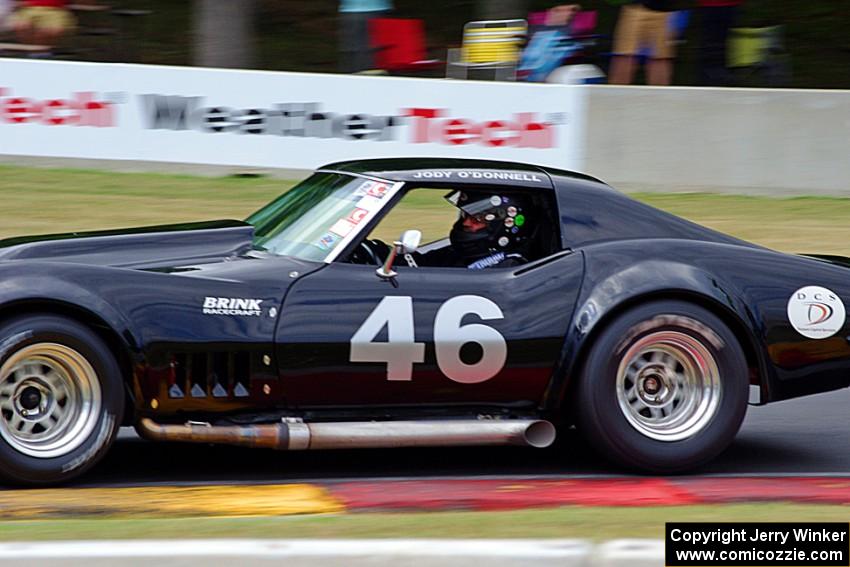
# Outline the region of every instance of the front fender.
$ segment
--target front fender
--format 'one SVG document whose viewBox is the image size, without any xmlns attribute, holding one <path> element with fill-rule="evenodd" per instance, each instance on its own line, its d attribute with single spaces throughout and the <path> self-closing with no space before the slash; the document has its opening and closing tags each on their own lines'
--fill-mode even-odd
<svg viewBox="0 0 850 567">
<path fill-rule="evenodd" d="M 107 324 L 132 352 L 139 352 L 141 344 L 127 318 L 110 302 L 95 292 L 96 286 L 89 288 L 86 284 L 98 279 L 107 278 L 109 269 L 53 263 L 41 263 L 3 262 L 0 266 L 0 312 L 18 312 L 26 305 L 47 304 L 62 305 L 86 312 Z"/>
</svg>

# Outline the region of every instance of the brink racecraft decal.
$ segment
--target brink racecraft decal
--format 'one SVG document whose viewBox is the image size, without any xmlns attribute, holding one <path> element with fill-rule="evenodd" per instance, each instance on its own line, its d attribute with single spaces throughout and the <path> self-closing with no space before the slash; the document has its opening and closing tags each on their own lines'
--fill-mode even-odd
<svg viewBox="0 0 850 567">
<path fill-rule="evenodd" d="M 207 315 L 255 316 L 260 316 L 262 312 L 262 300 L 258 299 L 228 298 L 220 297 L 205 297 L 203 305 L 203 313 Z"/>
</svg>

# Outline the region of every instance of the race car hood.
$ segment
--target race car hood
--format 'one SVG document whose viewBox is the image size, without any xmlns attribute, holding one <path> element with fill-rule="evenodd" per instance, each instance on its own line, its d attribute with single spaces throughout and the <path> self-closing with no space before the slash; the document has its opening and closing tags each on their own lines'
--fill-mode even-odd
<svg viewBox="0 0 850 567">
<path fill-rule="evenodd" d="M 240 221 L 222 220 L 208 222 L 158 226 L 132 229 L 62 234 L 15 238 L 0 240 L 0 261 L 13 260 L 33 260 L 142 269 L 214 262 L 248 253 L 252 248 L 253 226 Z"/>
</svg>

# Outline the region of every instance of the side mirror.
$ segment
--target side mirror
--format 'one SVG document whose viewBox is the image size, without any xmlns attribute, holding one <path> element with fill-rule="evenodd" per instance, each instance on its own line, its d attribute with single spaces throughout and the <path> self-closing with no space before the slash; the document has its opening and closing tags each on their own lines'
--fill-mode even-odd
<svg viewBox="0 0 850 567">
<path fill-rule="evenodd" d="M 402 254 L 412 254 L 418 249 L 422 235 L 420 231 L 416 230 L 406 230 L 401 236 L 400 240 L 394 243 L 395 247 L 401 245 L 402 249 L 397 253 Z"/>
<path fill-rule="evenodd" d="M 376 270 L 377 275 L 384 279 L 389 279 L 394 277 L 398 274 L 392 268 L 397 256 L 414 253 L 417 250 L 421 240 L 421 232 L 417 230 L 407 230 L 401 236 L 399 240 L 394 242 L 391 250 L 385 261 L 384 265 Z"/>
</svg>

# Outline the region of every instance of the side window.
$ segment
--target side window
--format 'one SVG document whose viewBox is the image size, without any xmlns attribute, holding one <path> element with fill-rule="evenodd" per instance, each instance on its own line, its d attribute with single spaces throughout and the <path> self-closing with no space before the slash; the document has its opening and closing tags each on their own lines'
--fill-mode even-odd
<svg viewBox="0 0 850 567">
<path fill-rule="evenodd" d="M 451 191 L 446 189 L 420 188 L 407 191 L 401 200 L 380 222 L 366 238 L 380 240 L 389 244 L 397 239 L 406 230 L 418 230 L 422 232 L 422 247 L 448 238 L 451 229 L 458 217 L 458 210 L 443 197 Z"/>
<path fill-rule="evenodd" d="M 506 268 L 517 266 L 550 255 L 557 240 L 547 199 L 551 196 L 501 187 L 463 186 L 459 189 L 445 188 L 415 188 L 407 190 L 402 199 L 386 214 L 349 258 L 348 262 L 373 264 L 384 261 L 391 245 L 405 230 L 418 230 L 422 232 L 422 243 L 416 253 L 409 255 L 396 264 L 414 267 L 447 267 L 473 269 Z"/>
</svg>

